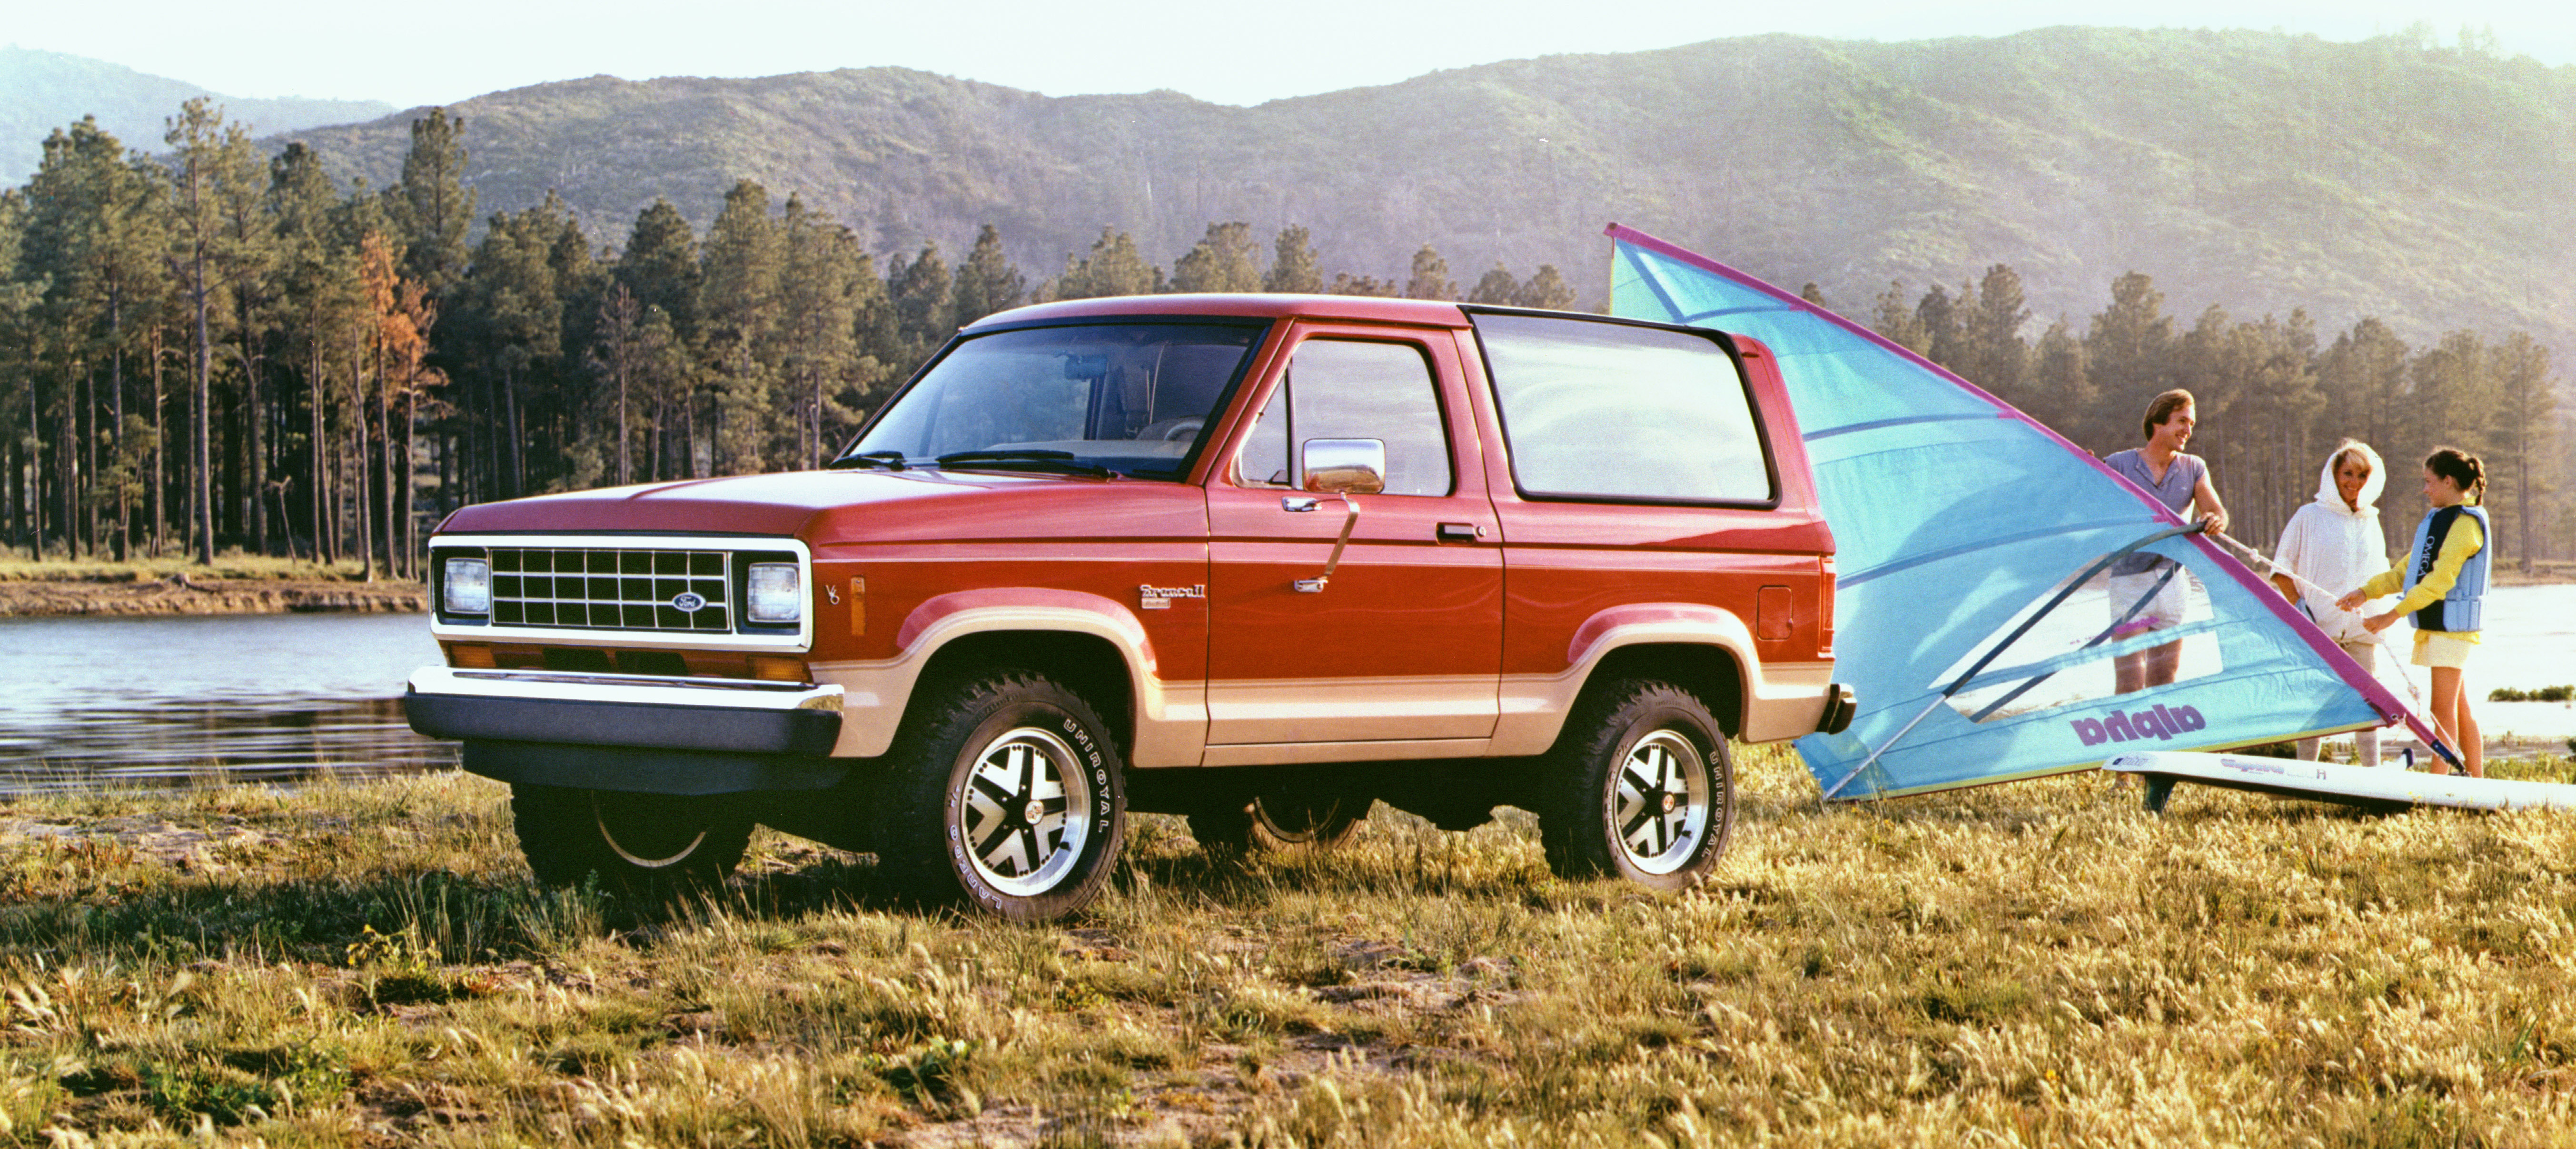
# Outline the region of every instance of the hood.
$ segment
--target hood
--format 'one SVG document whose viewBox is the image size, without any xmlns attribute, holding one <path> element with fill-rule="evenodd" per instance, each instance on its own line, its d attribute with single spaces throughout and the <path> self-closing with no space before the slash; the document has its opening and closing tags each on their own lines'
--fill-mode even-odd
<svg viewBox="0 0 2576 1149">
<path fill-rule="evenodd" d="M 2347 439 L 2327 456 L 2321 470 L 2320 484 L 2314 500 L 2330 512 L 2349 518 L 2375 516 L 2378 512 L 2376 501 L 2385 487 L 2386 467 L 2380 456 L 2366 444 Z M 2371 471 L 2357 497 L 2358 509 L 2346 505 L 2337 488 L 2334 471 L 2336 460 L 2348 451 L 2356 451 L 2367 460 Z"/>
<path fill-rule="evenodd" d="M 1186 484 L 1062 476 L 918 469 L 904 472 L 861 470 L 791 472 L 681 481 L 539 496 L 459 508 L 439 528 L 439 532 L 650 533 L 799 537 L 819 547 L 845 543 L 1072 536 L 1118 527 L 1150 534 L 1204 530 L 1204 507 L 1198 488 Z"/>
</svg>

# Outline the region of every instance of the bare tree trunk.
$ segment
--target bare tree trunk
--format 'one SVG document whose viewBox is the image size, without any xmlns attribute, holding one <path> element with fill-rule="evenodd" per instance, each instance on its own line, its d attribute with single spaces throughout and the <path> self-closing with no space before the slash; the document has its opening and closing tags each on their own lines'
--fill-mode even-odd
<svg viewBox="0 0 2576 1149">
<path fill-rule="evenodd" d="M 82 405 L 79 398 L 79 388 L 72 380 L 66 379 L 64 390 L 65 412 L 60 426 L 61 442 L 58 452 L 58 495 L 60 499 L 62 529 L 67 557 L 78 559 L 82 550 L 82 534 L 78 495 L 81 463 L 80 437 L 78 431 Z"/>
<path fill-rule="evenodd" d="M 373 497 L 370 481 L 373 469 L 370 460 L 368 405 L 365 387 L 364 359 L 353 357 L 351 418 L 353 439 L 350 469 L 353 525 L 352 535 L 360 558 L 364 580 L 372 583 L 377 576 L 372 542 L 374 534 L 370 516 Z"/>
<path fill-rule="evenodd" d="M 98 450 L 100 441 L 95 365 L 85 365 L 81 375 L 80 405 L 75 418 L 69 423 L 79 448 L 73 495 L 78 511 L 75 517 L 89 556 L 95 558 L 100 552 L 100 528 L 97 500 L 93 497 L 98 471 Z"/>
<path fill-rule="evenodd" d="M 308 431 L 310 486 L 308 498 L 314 556 L 317 562 L 327 564 L 335 560 L 324 526 L 328 507 L 326 416 L 326 389 L 323 363 L 322 334 L 318 325 L 311 331 L 306 379 L 308 394 Z"/>
<path fill-rule="evenodd" d="M 698 465 L 695 430 L 695 394 L 686 394 L 682 401 L 682 431 L 683 473 L 686 478 L 705 478 Z"/>
<path fill-rule="evenodd" d="M 398 481 L 400 534 L 403 545 L 402 567 L 405 577 L 418 580 L 421 576 L 413 465 L 413 451 L 417 436 L 418 411 L 418 393 L 414 391 L 406 394 L 397 471 Z"/>
<path fill-rule="evenodd" d="M 507 434 L 505 446 L 508 458 L 510 481 L 509 496 L 515 498 L 527 494 L 524 464 L 526 446 L 521 421 L 521 412 L 516 396 L 515 369 L 505 363 L 503 373 L 503 403 Z"/>
<path fill-rule="evenodd" d="M 394 485 L 400 472 L 390 431 L 388 408 L 393 404 L 391 387 L 380 380 L 380 401 L 376 406 L 377 436 L 383 469 L 379 486 L 383 509 L 382 532 L 388 577 L 400 577 L 402 564 L 398 543 L 399 531 L 394 515 L 396 499 Z"/>
<path fill-rule="evenodd" d="M 198 563 L 211 566 L 213 551 L 213 500 L 211 438 L 211 344 L 208 319 L 210 302 L 200 253 L 193 291 L 194 329 L 193 356 L 194 419 L 192 429 L 194 466 L 194 511 Z"/>
<path fill-rule="evenodd" d="M 40 382 L 31 375 L 28 386 L 27 487 L 27 501 L 30 517 L 29 545 L 31 559 L 42 560 L 45 525 L 43 441 L 39 424 Z"/>
<path fill-rule="evenodd" d="M 166 464 L 168 435 L 165 398 L 161 370 L 162 357 L 157 332 L 153 338 L 151 381 L 156 445 L 153 452 L 152 525 L 151 555 L 156 558 L 165 552 L 167 527 L 166 502 L 167 473 Z"/>
</svg>

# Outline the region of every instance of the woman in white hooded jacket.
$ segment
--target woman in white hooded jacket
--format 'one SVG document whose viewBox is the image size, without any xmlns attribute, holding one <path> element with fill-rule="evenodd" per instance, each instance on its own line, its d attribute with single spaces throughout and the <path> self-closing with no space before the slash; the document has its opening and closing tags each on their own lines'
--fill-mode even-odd
<svg viewBox="0 0 2576 1149">
<path fill-rule="evenodd" d="M 2298 508 L 2284 529 L 2275 552 L 2275 564 L 2305 580 L 2308 588 L 2277 572 L 2272 580 L 2286 596 L 2301 604 L 2317 625 L 2363 668 L 2374 672 L 2378 638 L 2363 626 L 2363 614 L 2338 609 L 2333 592 L 2314 589 L 2356 586 L 2390 566 L 2376 501 L 2385 484 L 2381 458 L 2367 445 L 2347 439 L 2327 459 L 2315 500 Z M 2379 766 L 2378 730 L 2357 732 L 2359 765 Z M 2297 742 L 2300 759 L 2316 760 L 2322 740 L 2310 737 Z"/>
</svg>

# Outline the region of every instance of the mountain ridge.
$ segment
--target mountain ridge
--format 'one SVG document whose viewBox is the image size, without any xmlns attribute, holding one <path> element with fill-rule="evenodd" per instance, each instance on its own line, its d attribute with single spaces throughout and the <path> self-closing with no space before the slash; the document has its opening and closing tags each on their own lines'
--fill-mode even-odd
<svg viewBox="0 0 2576 1149">
<path fill-rule="evenodd" d="M 1309 227 L 1327 269 L 1396 278 L 1419 244 L 1435 244 L 1463 283 L 1499 260 L 1521 273 L 1554 262 L 1594 303 L 1603 292 L 1601 226 L 1614 218 L 1790 286 L 1815 280 L 1839 310 L 1862 315 L 1889 282 L 1959 284 L 1999 261 L 2021 271 L 2037 323 L 2097 311 L 2115 275 L 2147 271 L 2184 321 L 2206 304 L 2246 317 L 2306 307 L 2326 332 L 2374 314 L 2419 343 L 2455 328 L 2526 329 L 2564 348 L 2576 341 L 2576 70 L 2391 38 L 2345 44 L 2280 33 L 2055 27 L 2009 36 L 1884 43 L 1771 34 L 1634 53 L 1549 56 L 1431 72 L 1404 82 L 1230 107 L 1171 92 L 1058 97 L 894 67 L 740 79 L 583 77 L 457 102 L 482 211 L 519 210 L 557 189 L 596 237 L 612 243 L 657 195 L 704 227 L 735 178 L 752 178 L 846 222 L 882 257 L 935 240 L 954 255 L 988 221 L 1033 279 L 1052 274 L 1109 226 L 1133 233 L 1146 256 L 1166 265 L 1216 220 Z M 338 176 L 395 180 L 415 108 L 371 121 L 280 133 L 318 146 Z"/>
<path fill-rule="evenodd" d="M 379 118 L 395 110 L 388 102 L 317 99 L 301 97 L 250 99 L 221 95 L 202 86 L 87 57 L 8 45 L 0 47 L 0 185 L 22 184 L 37 170 L 42 158 L 42 141 L 52 131 L 90 114 L 128 146 L 155 152 L 163 139 L 163 121 L 187 99 L 206 94 L 225 107 L 230 118 L 269 132 L 291 131 L 325 124 Z"/>
</svg>

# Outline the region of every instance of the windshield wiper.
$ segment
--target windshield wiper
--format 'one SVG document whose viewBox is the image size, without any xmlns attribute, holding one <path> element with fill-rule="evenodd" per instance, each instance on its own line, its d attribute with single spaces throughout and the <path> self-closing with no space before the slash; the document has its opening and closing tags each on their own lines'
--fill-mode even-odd
<svg viewBox="0 0 2576 1149">
<path fill-rule="evenodd" d="M 861 469 L 881 467 L 895 471 L 907 470 L 907 461 L 903 451 L 883 450 L 838 458 L 826 464 L 826 469 Z"/>
<path fill-rule="evenodd" d="M 1079 462 L 1073 452 L 1051 449 L 1023 448 L 1006 448 L 954 452 L 937 456 L 936 463 L 943 467 L 968 469 L 962 466 L 1008 469 L 1027 468 L 1109 477 L 1116 473 L 1098 464 Z"/>
</svg>

